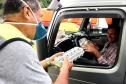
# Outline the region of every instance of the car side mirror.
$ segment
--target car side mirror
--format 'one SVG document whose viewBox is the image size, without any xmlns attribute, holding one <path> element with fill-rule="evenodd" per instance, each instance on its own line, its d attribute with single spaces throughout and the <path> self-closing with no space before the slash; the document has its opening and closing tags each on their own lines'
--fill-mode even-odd
<svg viewBox="0 0 126 84">
<path fill-rule="evenodd" d="M 48 6 L 47 10 L 57 10 L 62 7 L 62 3 L 61 5 L 60 0 L 52 0 L 51 4 Z"/>
</svg>

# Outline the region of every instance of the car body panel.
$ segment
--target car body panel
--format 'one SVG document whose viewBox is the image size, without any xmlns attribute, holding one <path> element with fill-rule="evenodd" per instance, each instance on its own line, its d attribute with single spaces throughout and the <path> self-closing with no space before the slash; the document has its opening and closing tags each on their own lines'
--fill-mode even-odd
<svg viewBox="0 0 126 84">
<path fill-rule="evenodd" d="M 86 6 L 90 7 L 95 6 L 116 6 L 114 5 L 119 6 L 126 5 L 126 1 L 124 0 L 60 0 L 61 5 L 62 3 L 62 8 L 69 7 L 77 7 Z"/>
</svg>

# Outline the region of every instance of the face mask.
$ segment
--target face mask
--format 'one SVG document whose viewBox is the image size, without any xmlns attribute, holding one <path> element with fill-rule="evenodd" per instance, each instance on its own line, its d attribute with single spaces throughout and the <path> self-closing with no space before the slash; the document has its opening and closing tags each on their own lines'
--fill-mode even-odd
<svg viewBox="0 0 126 84">
<path fill-rule="evenodd" d="M 38 26 L 37 25 L 36 29 L 37 27 L 35 35 L 33 40 L 39 40 L 43 38 L 47 35 L 47 31 L 43 25 L 42 26 L 42 22 L 40 22 Z"/>
<path fill-rule="evenodd" d="M 39 40 L 43 38 L 47 35 L 47 31 L 43 25 L 42 22 L 38 23 L 38 21 L 36 17 L 31 9 L 30 7 L 30 9 L 31 11 L 37 23 L 38 24 L 27 23 L 23 23 L 9 22 L 5 22 L 3 23 L 14 24 L 19 24 L 32 25 L 36 25 L 36 32 L 33 40 Z M 28 5 L 25 1 L 21 0 L 27 7 Z"/>
</svg>

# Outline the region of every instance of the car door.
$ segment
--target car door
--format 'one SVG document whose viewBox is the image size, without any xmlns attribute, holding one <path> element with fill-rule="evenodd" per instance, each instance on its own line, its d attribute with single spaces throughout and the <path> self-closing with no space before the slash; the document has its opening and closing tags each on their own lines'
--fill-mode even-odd
<svg viewBox="0 0 126 84">
<path fill-rule="evenodd" d="M 99 42 L 99 39 L 103 37 L 103 35 L 95 36 L 90 36 L 94 34 L 87 33 L 89 32 L 86 30 L 84 30 L 88 28 L 84 28 L 87 23 L 85 18 L 119 18 L 120 20 L 119 24 L 121 27 L 120 31 L 121 30 L 118 47 L 118 51 L 115 63 L 114 62 L 113 66 L 94 64 L 78 64 L 74 63 L 74 65 L 69 75 L 69 83 L 72 84 L 123 84 L 125 75 L 125 63 L 124 59 L 125 59 L 124 53 L 125 55 L 125 50 L 124 46 L 126 46 L 124 42 L 126 40 L 120 37 L 124 37 L 125 38 L 126 24 L 125 16 L 124 12 L 120 9 L 114 9 L 114 10 L 110 8 L 111 9 L 107 8 L 98 8 L 101 10 L 95 10 L 95 8 L 92 10 L 85 10 L 88 8 L 79 7 L 78 8 L 74 8 L 60 9 L 59 11 L 55 11 L 55 12 L 51 21 L 51 23 L 48 30 L 47 42 L 48 56 L 50 56 L 58 52 L 62 51 L 66 51 L 72 48 L 73 47 L 77 46 L 76 40 L 77 42 L 79 41 L 74 39 L 82 37 L 88 38 L 89 37 L 91 41 L 93 41 L 97 43 Z M 73 32 L 69 34 L 69 36 L 56 45 L 55 44 L 56 39 L 59 29 L 60 25 L 64 19 L 69 19 L 71 18 L 83 18 L 82 24 L 81 24 L 79 29 L 77 32 Z M 48 73 L 52 79 L 52 81 L 55 81 L 60 71 L 59 69 L 53 66 L 48 68 Z M 38 46 L 41 48 L 40 50 L 41 52 L 42 47 L 43 46 Z"/>
</svg>

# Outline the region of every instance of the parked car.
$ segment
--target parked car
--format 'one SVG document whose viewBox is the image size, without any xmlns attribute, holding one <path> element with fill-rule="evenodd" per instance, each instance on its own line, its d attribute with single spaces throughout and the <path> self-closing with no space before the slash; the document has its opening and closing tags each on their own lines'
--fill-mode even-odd
<svg viewBox="0 0 126 84">
<path fill-rule="evenodd" d="M 120 31 L 118 45 L 118 50 L 114 64 L 111 66 L 104 64 L 90 64 L 78 62 L 75 61 L 72 70 L 70 71 L 69 80 L 69 84 L 126 84 L 126 57 L 126 30 L 126 1 L 124 0 L 74 0 L 52 0 L 52 2 L 49 7 L 49 9 L 53 9 L 54 13 L 50 22 L 48 29 L 48 33 L 47 37 L 42 40 L 38 41 L 37 42 L 37 49 L 38 55 L 40 60 L 44 59 L 58 52 L 64 52 L 76 46 L 80 46 L 80 41 L 82 38 L 86 38 L 94 43 L 99 47 L 99 52 L 103 47 L 107 41 L 107 36 L 106 38 L 107 33 L 107 29 L 110 24 L 114 24 L 120 26 Z M 70 19 L 73 18 L 78 18 L 83 19 L 81 20 L 79 30 L 76 32 L 72 32 L 68 33 L 64 30 L 67 35 L 67 37 L 56 44 L 55 44 L 61 22 L 66 19 Z M 59 69 L 55 67 L 49 67 L 47 71 L 53 81 L 55 81 L 59 73 Z M 89 60 L 95 59 L 91 56 L 86 56 L 83 58 L 87 58 Z M 93 19 L 96 19 L 95 24 L 93 24 Z M 57 5 L 57 7 L 51 7 L 55 5 L 56 6 Z M 57 4 L 53 4 L 55 1 Z M 88 52 L 87 55 L 89 55 Z"/>
</svg>

